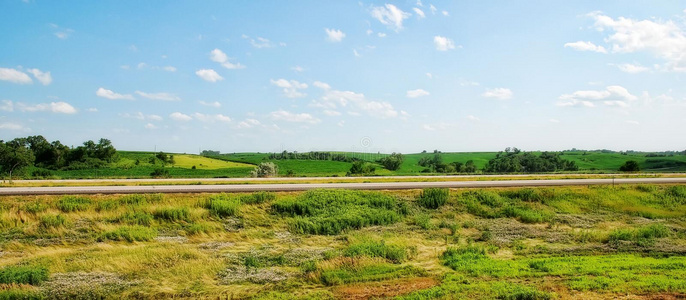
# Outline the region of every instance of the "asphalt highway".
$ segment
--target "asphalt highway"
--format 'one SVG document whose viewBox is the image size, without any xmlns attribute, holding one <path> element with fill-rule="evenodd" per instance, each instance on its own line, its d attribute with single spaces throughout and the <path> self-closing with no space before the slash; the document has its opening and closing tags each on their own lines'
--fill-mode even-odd
<svg viewBox="0 0 686 300">
<path fill-rule="evenodd" d="M 162 185 L 140 186 L 77 186 L 55 187 L 6 187 L 0 188 L 0 195 L 53 195 L 76 194 L 123 194 L 146 193 L 207 193 L 230 192 L 279 191 L 303 191 L 313 189 L 343 189 L 366 190 L 384 190 L 417 189 L 436 187 L 445 188 L 477 188 L 500 187 L 525 187 L 548 186 L 640 184 L 686 184 L 686 178 L 627 178 L 605 179 L 558 179 L 536 180 L 476 181 L 412 182 L 349 183 L 314 183 L 280 184 L 239 184 L 217 185 Z"/>
</svg>

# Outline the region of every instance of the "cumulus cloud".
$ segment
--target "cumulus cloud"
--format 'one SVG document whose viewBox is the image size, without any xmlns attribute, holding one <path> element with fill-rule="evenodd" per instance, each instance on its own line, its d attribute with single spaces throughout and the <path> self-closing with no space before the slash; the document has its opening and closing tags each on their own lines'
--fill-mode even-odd
<svg viewBox="0 0 686 300">
<path fill-rule="evenodd" d="M 317 81 L 316 80 L 313 84 L 314 86 L 322 89 L 327 90 L 331 88 L 329 84 L 323 82 Z"/>
<path fill-rule="evenodd" d="M 425 18 L 425 14 L 420 8 L 414 7 L 413 10 L 419 19 L 421 19 Z"/>
<path fill-rule="evenodd" d="M 340 30 L 325 28 L 325 31 L 327 35 L 327 40 L 331 42 L 341 42 L 342 40 L 346 35 L 345 33 Z"/>
<path fill-rule="evenodd" d="M 440 36 L 435 36 L 433 41 L 435 46 L 437 50 L 441 51 L 445 51 L 455 49 L 455 47 L 454 42 L 450 39 L 446 37 Z"/>
<path fill-rule="evenodd" d="M 248 39 L 253 47 L 260 49 L 263 48 L 269 48 L 274 47 L 274 44 L 268 39 L 262 37 L 258 37 L 254 39 L 246 35 L 243 35 L 243 38 Z"/>
<path fill-rule="evenodd" d="M 231 118 L 227 116 L 220 114 L 210 114 L 194 113 L 193 116 L 196 119 L 202 122 L 206 122 L 210 123 L 217 122 L 224 122 L 226 123 L 231 122 Z"/>
<path fill-rule="evenodd" d="M 638 99 L 638 97 L 632 94 L 625 88 L 621 86 L 608 86 L 603 90 L 587 90 L 577 91 L 571 94 L 562 94 L 559 98 L 558 106 L 567 107 L 595 107 L 597 103 L 601 103 L 607 106 L 627 107 L 629 103 Z"/>
<path fill-rule="evenodd" d="M 12 101 L 10 100 L 2 100 L 2 104 L 0 104 L 0 110 L 2 111 L 6 111 L 11 112 L 14 110 L 14 106 Z"/>
<path fill-rule="evenodd" d="M 28 112 L 48 112 L 66 114 L 74 114 L 78 112 L 73 106 L 68 103 L 60 101 L 61 102 L 55 102 L 38 104 L 32 105 L 21 103 L 16 103 L 16 108 L 21 111 Z"/>
<path fill-rule="evenodd" d="M 592 43 L 593 42 L 582 41 L 578 41 L 576 42 L 568 43 L 564 44 L 565 49 L 566 48 L 571 48 L 578 51 L 589 51 L 601 53 L 607 53 L 607 50 L 602 46 L 598 46 Z"/>
<path fill-rule="evenodd" d="M 496 88 L 492 89 L 488 89 L 480 96 L 487 98 L 494 98 L 500 100 L 507 100 L 512 98 L 513 94 L 513 93 L 510 89 L 506 88 Z"/>
<path fill-rule="evenodd" d="M 196 70 L 195 74 L 204 80 L 210 82 L 215 82 L 223 80 L 224 78 L 217 73 L 217 72 L 212 69 L 202 69 L 197 71 Z"/>
<path fill-rule="evenodd" d="M 304 70 L 305 69 L 300 66 L 295 66 L 291 68 L 293 71 L 298 72 L 303 72 Z"/>
<path fill-rule="evenodd" d="M 239 123 L 236 127 L 240 129 L 245 129 L 252 128 L 256 126 L 260 126 L 261 124 L 258 120 L 250 118 L 240 122 Z"/>
<path fill-rule="evenodd" d="M 227 55 L 219 49 L 213 49 L 210 54 L 210 58 L 211 60 L 221 64 L 224 67 L 228 69 L 242 69 L 246 67 L 244 66 L 239 63 L 231 63 Z"/>
<path fill-rule="evenodd" d="M 212 102 L 200 101 L 199 102 L 200 104 L 206 106 L 218 108 L 221 107 L 221 103 L 217 101 Z"/>
<path fill-rule="evenodd" d="M 417 89 L 413 90 L 408 90 L 406 93 L 406 97 L 411 98 L 416 98 L 429 95 L 431 94 L 427 91 L 422 89 Z"/>
<path fill-rule="evenodd" d="M 270 80 L 271 84 L 281 88 L 285 97 L 290 98 L 299 98 L 304 97 L 307 95 L 299 90 L 307 89 L 309 85 L 293 80 L 280 79 L 274 80 Z"/>
<path fill-rule="evenodd" d="M 13 83 L 22 84 L 29 84 L 33 82 L 31 78 L 25 73 L 21 71 L 15 69 L 7 68 L 0 68 L 0 80 L 4 81 L 8 81 Z"/>
<path fill-rule="evenodd" d="M 595 20 L 594 27 L 598 30 L 609 34 L 604 40 L 611 45 L 611 49 L 613 53 L 629 53 L 646 52 L 666 61 L 663 68 L 668 71 L 686 72 L 686 33 L 680 24 L 670 20 L 665 21 L 659 20 L 638 20 L 622 17 L 615 19 L 599 12 L 593 12 L 588 15 Z"/>
<path fill-rule="evenodd" d="M 634 74 L 645 72 L 651 70 L 647 67 L 645 67 L 640 65 L 634 64 L 625 63 L 623 64 L 619 64 L 615 65 L 617 68 L 623 72 Z"/>
<path fill-rule="evenodd" d="M 175 121 L 187 122 L 188 121 L 192 120 L 192 117 L 188 115 L 179 112 L 175 112 L 171 114 L 170 113 L 169 118 Z"/>
<path fill-rule="evenodd" d="M 102 88 L 101 86 L 96 92 L 96 96 L 112 100 L 135 100 L 135 99 L 132 95 L 128 94 L 120 94 L 108 89 Z"/>
<path fill-rule="evenodd" d="M 136 91 L 135 93 L 140 96 L 149 99 L 153 100 L 168 101 L 179 101 L 182 99 L 174 94 L 162 92 L 158 93 L 148 93 L 140 91 Z"/>
<path fill-rule="evenodd" d="M 324 110 L 323 113 L 328 116 L 340 116 L 341 114 L 340 112 L 333 110 Z"/>
<path fill-rule="evenodd" d="M 26 71 L 33 75 L 36 79 L 44 85 L 49 85 L 52 81 L 51 73 L 49 72 L 42 72 L 41 70 L 37 69 L 29 69 Z"/>
<path fill-rule="evenodd" d="M 155 125 L 151 123 L 147 123 L 144 127 L 147 129 L 156 129 L 159 128 Z"/>
<path fill-rule="evenodd" d="M 403 11 L 395 6 L 391 4 L 384 4 L 386 6 L 372 7 L 371 12 L 372 17 L 376 19 L 383 24 L 387 26 L 391 29 L 397 32 L 403 28 L 403 21 L 411 16 L 411 14 Z"/>
<path fill-rule="evenodd" d="M 293 113 L 283 110 L 279 110 L 270 113 L 270 118 L 277 121 L 295 122 L 300 123 L 304 123 L 315 124 L 320 122 L 321 120 L 318 119 L 309 114 L 305 113 Z"/>
<path fill-rule="evenodd" d="M 8 122 L 4 122 L 6 123 L 0 123 L 0 130 L 4 130 L 21 131 L 30 131 L 30 129 L 28 128 L 26 128 L 20 124 Z"/>
<path fill-rule="evenodd" d="M 357 93 L 350 91 L 343 91 L 331 89 L 329 85 L 321 82 L 319 85 L 325 87 L 324 91 L 324 95 L 320 98 L 312 102 L 311 106 L 321 108 L 324 110 L 334 110 L 340 108 L 345 108 L 349 109 L 348 114 L 355 115 L 360 115 L 360 111 L 370 116 L 382 118 L 392 118 L 398 116 L 398 112 L 390 103 L 383 101 L 375 101 L 369 100 L 361 93 Z"/>
</svg>

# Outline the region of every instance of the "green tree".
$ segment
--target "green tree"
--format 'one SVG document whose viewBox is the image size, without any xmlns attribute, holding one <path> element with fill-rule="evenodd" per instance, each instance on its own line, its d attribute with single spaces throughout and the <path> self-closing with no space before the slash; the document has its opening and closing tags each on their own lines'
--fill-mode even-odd
<svg viewBox="0 0 686 300">
<path fill-rule="evenodd" d="M 27 147 L 27 140 L 22 138 L 10 141 L 6 143 L 0 139 L 0 171 L 4 174 L 8 174 L 10 182 L 12 182 L 12 174 L 15 172 L 33 164 L 34 158 L 33 152 Z"/>
<path fill-rule="evenodd" d="M 251 172 L 251 176 L 254 177 L 274 177 L 278 175 L 278 166 L 275 164 L 271 162 L 263 162 L 265 163 L 261 163 L 252 171 Z"/>
<path fill-rule="evenodd" d="M 630 161 L 626 161 L 621 167 L 620 165 L 619 171 L 626 172 L 635 172 L 640 171 L 640 167 L 637 161 L 632 160 L 628 160 Z"/>
<path fill-rule="evenodd" d="M 398 170 L 402 164 L 404 158 L 402 154 L 394 152 L 390 155 L 379 160 L 379 163 L 385 167 L 387 169 L 393 171 Z"/>
<path fill-rule="evenodd" d="M 354 175 L 367 174 L 371 174 L 375 172 L 375 169 L 373 165 L 367 162 L 361 161 L 357 161 L 353 162 L 353 164 L 351 168 L 348 173 L 349 174 Z"/>
</svg>

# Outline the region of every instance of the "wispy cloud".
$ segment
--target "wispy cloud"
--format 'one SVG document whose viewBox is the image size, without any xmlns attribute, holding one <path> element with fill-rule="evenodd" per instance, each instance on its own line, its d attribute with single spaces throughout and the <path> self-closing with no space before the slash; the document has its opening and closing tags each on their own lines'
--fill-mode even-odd
<svg viewBox="0 0 686 300">
<path fill-rule="evenodd" d="M 403 11 L 392 4 L 385 4 L 385 6 L 372 7 L 371 12 L 371 16 L 376 19 L 383 24 L 387 26 L 391 29 L 397 32 L 403 29 L 403 21 L 411 16 L 411 14 Z"/>
<path fill-rule="evenodd" d="M 0 80 L 4 81 L 8 81 L 13 83 L 22 84 L 29 84 L 33 82 L 31 78 L 25 73 L 21 71 L 15 69 L 9 68 L 0 68 Z"/>
<path fill-rule="evenodd" d="M 245 66 L 240 64 L 241 63 L 232 63 L 230 62 L 228 57 L 224 52 L 219 49 L 213 49 L 210 54 L 210 58 L 211 60 L 221 64 L 224 67 L 228 69 L 241 69 L 245 68 Z"/>
<path fill-rule="evenodd" d="M 148 93 L 140 91 L 136 91 L 135 93 L 140 96 L 149 99 L 153 100 L 168 101 L 181 101 L 181 98 L 177 96 L 174 94 L 164 92 L 156 93 Z"/>
<path fill-rule="evenodd" d="M 120 94 L 115 92 L 111 90 L 100 87 L 96 92 L 96 96 L 112 100 L 135 100 L 135 98 L 130 94 Z"/>
<path fill-rule="evenodd" d="M 197 71 L 196 70 L 195 74 L 204 80 L 210 82 L 215 82 L 223 80 L 224 78 L 217 73 L 217 72 L 212 69 L 202 69 Z"/>
<path fill-rule="evenodd" d="M 480 96 L 487 98 L 492 98 L 500 100 L 507 100 L 512 98 L 513 94 L 513 93 L 510 89 L 506 88 L 496 88 L 492 89 L 488 89 Z"/>
</svg>

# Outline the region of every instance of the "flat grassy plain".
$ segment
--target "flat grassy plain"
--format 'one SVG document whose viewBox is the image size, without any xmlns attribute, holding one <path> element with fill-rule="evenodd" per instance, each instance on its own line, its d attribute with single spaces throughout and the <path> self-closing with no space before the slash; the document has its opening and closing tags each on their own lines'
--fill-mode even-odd
<svg viewBox="0 0 686 300">
<path fill-rule="evenodd" d="M 572 299 L 672 299 L 686 296 L 686 185 L 626 185 L 582 187 L 386 191 L 382 192 L 323 190 L 293 193 L 54 196 L 0 197 L 0 299 L 166 299 L 170 298 L 245 299 L 363 299 L 376 298 L 419 299 Z"/>
</svg>

